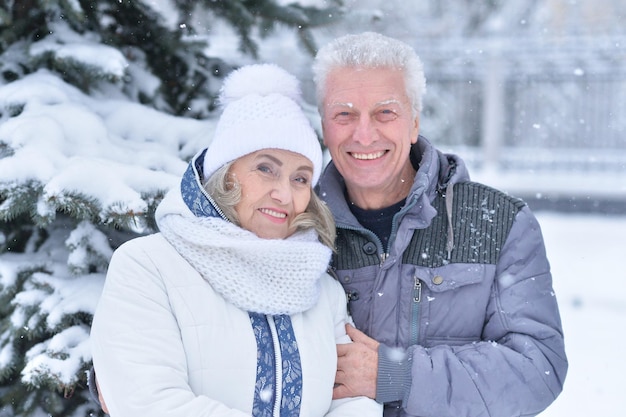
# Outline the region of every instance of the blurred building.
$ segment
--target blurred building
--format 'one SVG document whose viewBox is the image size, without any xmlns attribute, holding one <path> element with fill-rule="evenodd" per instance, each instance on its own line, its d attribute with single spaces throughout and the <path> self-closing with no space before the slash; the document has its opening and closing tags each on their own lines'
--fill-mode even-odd
<svg viewBox="0 0 626 417">
<path fill-rule="evenodd" d="M 400 0 L 375 1 L 371 0 L 347 0 L 345 21 L 320 33 L 320 44 L 341 34 L 372 30 L 401 39 L 414 46 L 424 63 L 427 80 L 427 90 L 420 127 L 421 133 L 445 150 L 458 153 L 470 164 L 473 177 L 524 198 L 537 208 L 543 207 L 582 211 L 591 210 L 626 214 L 626 0 L 516 0 L 504 2 L 437 1 L 407 2 Z"/>
</svg>

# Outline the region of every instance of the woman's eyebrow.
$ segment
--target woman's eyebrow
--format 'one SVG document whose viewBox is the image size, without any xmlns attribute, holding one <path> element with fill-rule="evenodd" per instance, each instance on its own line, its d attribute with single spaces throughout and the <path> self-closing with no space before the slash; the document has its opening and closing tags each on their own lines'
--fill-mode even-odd
<svg viewBox="0 0 626 417">
<path fill-rule="evenodd" d="M 284 165 L 283 164 L 283 162 L 279 159 L 269 154 L 259 154 L 256 159 L 265 158 L 269 159 L 273 162 L 280 166 Z"/>
<path fill-rule="evenodd" d="M 283 162 L 279 159 L 272 155 L 268 154 L 259 154 L 257 158 L 266 158 L 277 164 L 279 166 L 283 166 Z M 304 170 L 308 171 L 313 172 L 313 168 L 311 166 L 307 165 L 303 165 L 299 167 L 298 166 L 298 170 Z"/>
</svg>

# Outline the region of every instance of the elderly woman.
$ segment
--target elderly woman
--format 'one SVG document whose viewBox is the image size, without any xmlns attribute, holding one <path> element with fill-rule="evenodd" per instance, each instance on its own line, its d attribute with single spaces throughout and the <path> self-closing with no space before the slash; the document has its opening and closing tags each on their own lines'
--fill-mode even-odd
<svg viewBox="0 0 626 417">
<path fill-rule="evenodd" d="M 336 343 L 349 343 L 344 324 L 350 321 L 346 308 L 346 297 L 339 283 L 326 273 L 334 238 L 333 218 L 311 189 L 318 180 L 322 166 L 322 154 L 318 139 L 299 105 L 300 95 L 298 80 L 275 65 L 251 65 L 236 71 L 225 80 L 220 96 L 224 108 L 210 146 L 193 158 L 179 188 L 171 191 L 158 207 L 156 218 L 160 233 L 131 240 L 114 252 L 91 332 L 94 365 L 105 404 L 112 417 L 139 416 L 381 416 L 381 406 L 365 397 L 331 400 L 336 370 Z"/>
</svg>

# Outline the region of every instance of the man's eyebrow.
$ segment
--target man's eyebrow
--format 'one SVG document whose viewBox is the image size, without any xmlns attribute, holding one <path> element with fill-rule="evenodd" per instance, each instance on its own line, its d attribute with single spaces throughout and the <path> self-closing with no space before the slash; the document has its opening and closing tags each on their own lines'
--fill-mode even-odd
<svg viewBox="0 0 626 417">
<path fill-rule="evenodd" d="M 386 105 L 395 104 L 401 106 L 402 106 L 402 101 L 401 101 L 397 99 L 388 99 L 375 103 L 374 107 L 384 106 Z M 350 102 L 332 102 L 327 105 L 327 107 L 344 107 L 353 108 L 354 104 Z"/>
<path fill-rule="evenodd" d="M 354 106 L 354 104 L 349 102 L 332 102 L 327 105 L 327 107 L 346 107 L 353 108 Z"/>
<path fill-rule="evenodd" d="M 376 103 L 376 106 L 381 106 L 385 105 L 394 104 L 402 105 L 402 103 L 400 100 L 394 99 L 388 99 Z"/>
</svg>

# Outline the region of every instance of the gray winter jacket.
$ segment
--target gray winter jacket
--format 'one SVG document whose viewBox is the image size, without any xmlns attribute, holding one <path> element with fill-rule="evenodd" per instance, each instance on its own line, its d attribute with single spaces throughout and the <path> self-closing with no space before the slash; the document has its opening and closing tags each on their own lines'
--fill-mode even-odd
<svg viewBox="0 0 626 417">
<path fill-rule="evenodd" d="M 533 416 L 545 409 L 561 392 L 568 366 L 558 308 L 539 224 L 525 203 L 481 184 L 470 182 L 463 160 L 439 152 L 422 136 L 411 150 L 420 167 L 405 206 L 395 215 L 387 254 L 377 237 L 358 223 L 346 204 L 344 183 L 333 163 L 329 164 L 321 180 L 319 192 L 334 214 L 337 225 L 337 255 L 333 258 L 332 265 L 348 295 L 350 310 L 357 327 L 380 342 L 377 400 L 385 403 L 385 416 L 479 417 Z"/>
</svg>

